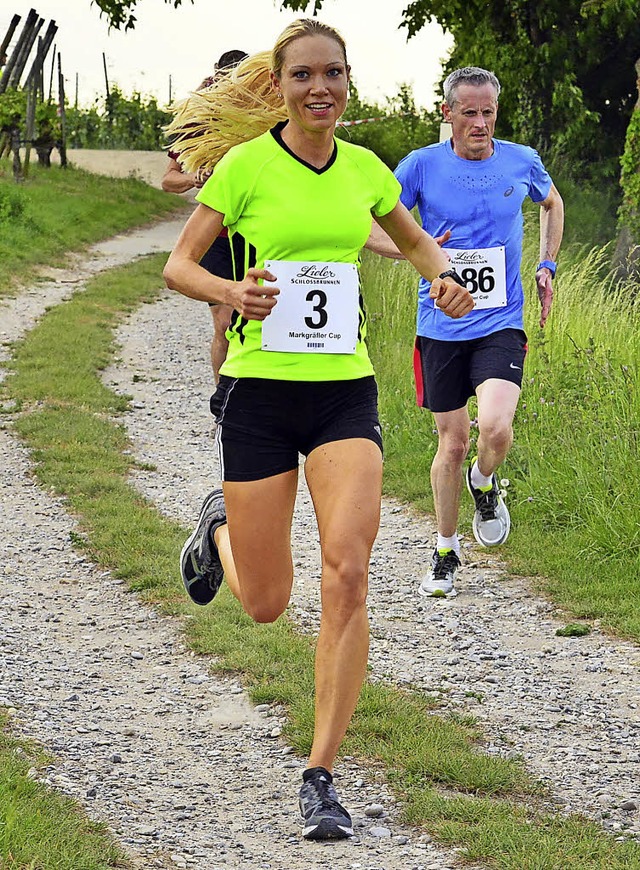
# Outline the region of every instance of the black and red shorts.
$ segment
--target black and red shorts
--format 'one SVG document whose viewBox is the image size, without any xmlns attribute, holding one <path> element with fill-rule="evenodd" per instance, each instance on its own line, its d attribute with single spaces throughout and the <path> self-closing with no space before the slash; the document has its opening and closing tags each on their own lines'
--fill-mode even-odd
<svg viewBox="0 0 640 870">
<path fill-rule="evenodd" d="M 521 386 L 525 356 L 527 351 L 527 337 L 523 330 L 516 329 L 504 329 L 479 338 L 463 341 L 443 341 L 420 336 L 416 337 L 414 353 L 414 369 L 417 403 L 435 413 L 448 412 L 465 407 L 469 398 L 474 395 L 478 386 L 490 378 L 505 380 Z"/>
</svg>

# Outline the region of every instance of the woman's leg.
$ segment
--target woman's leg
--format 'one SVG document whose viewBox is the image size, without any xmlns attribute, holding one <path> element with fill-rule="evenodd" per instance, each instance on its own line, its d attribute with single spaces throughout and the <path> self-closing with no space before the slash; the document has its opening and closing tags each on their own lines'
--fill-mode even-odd
<svg viewBox="0 0 640 870">
<path fill-rule="evenodd" d="M 317 516 L 322 555 L 322 615 L 316 653 L 315 676 L 316 689 L 314 737 L 308 767 L 322 766 L 331 772 L 336 755 L 354 711 L 366 672 L 369 643 L 369 630 L 366 602 L 370 553 L 379 527 L 382 473 L 382 456 L 379 447 L 369 439 L 356 438 L 324 444 L 312 451 L 306 461 L 305 472 Z"/>
<path fill-rule="evenodd" d="M 298 469 L 260 480 L 247 482 L 225 482 L 223 486 L 227 523 L 217 529 L 214 536 L 228 585 L 247 613 L 257 622 L 272 622 L 286 610 L 290 596 L 293 578 L 293 568 L 290 539 L 292 518 L 297 489 Z"/>
</svg>

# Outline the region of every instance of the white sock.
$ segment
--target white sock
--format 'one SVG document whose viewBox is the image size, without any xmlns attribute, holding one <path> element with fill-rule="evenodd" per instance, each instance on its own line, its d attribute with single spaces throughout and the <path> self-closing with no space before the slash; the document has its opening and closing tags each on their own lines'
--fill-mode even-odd
<svg viewBox="0 0 640 870">
<path fill-rule="evenodd" d="M 471 471 L 471 483 L 474 488 L 479 489 L 486 489 L 492 485 L 492 475 L 486 478 L 480 471 L 476 460 L 473 465 Z"/>
<path fill-rule="evenodd" d="M 444 536 L 439 533 L 437 535 L 437 547 L 438 551 L 447 550 L 452 550 L 459 555 L 460 551 L 460 546 L 457 532 L 452 536 Z"/>
</svg>

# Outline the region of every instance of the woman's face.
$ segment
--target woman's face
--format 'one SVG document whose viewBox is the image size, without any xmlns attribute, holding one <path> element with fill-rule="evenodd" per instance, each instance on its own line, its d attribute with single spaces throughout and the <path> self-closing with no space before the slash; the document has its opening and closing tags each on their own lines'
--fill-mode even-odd
<svg viewBox="0 0 640 870">
<path fill-rule="evenodd" d="M 272 73 L 272 86 L 282 94 L 290 120 L 307 132 L 321 132 L 333 128 L 345 109 L 348 95 L 349 68 L 346 64 L 340 44 L 332 38 L 319 34 L 300 37 L 289 44 L 285 51 L 280 78 Z"/>
</svg>

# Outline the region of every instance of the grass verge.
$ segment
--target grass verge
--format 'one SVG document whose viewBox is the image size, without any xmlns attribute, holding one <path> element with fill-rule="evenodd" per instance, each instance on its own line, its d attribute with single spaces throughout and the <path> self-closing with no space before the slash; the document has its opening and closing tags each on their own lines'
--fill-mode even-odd
<svg viewBox="0 0 640 870">
<path fill-rule="evenodd" d="M 39 749 L 31 743 L 16 740 L 7 734 L 7 717 L 0 714 L 0 859 L 2 868 L 46 870 L 105 870 L 118 867 L 125 868 L 129 866 L 125 855 L 107 832 L 105 826 L 88 820 L 73 801 L 48 788 L 34 777 L 32 772 L 48 762 Z"/>
<path fill-rule="evenodd" d="M 90 244 L 142 223 L 167 214 L 184 210 L 185 204 L 179 197 L 169 195 L 134 178 L 109 178 L 71 167 L 64 169 L 58 166 L 45 169 L 34 164 L 25 183 L 18 185 L 13 181 L 10 161 L 0 159 L 0 298 L 13 293 L 27 282 L 35 279 L 41 266 L 64 266 L 64 257 L 71 251 L 83 250 Z"/>
<path fill-rule="evenodd" d="M 40 482 L 64 496 L 80 520 L 84 545 L 94 557 L 154 603 L 175 614 L 189 615 L 185 628 L 192 647 L 201 653 L 216 656 L 215 667 L 240 672 L 254 701 L 283 704 L 289 714 L 287 738 L 300 753 L 307 753 L 312 739 L 313 651 L 310 639 L 297 633 L 285 618 L 273 625 L 255 625 L 224 590 L 212 608 L 196 608 L 185 603 L 175 566 L 186 531 L 164 518 L 127 483 L 127 475 L 132 466 L 126 435 L 117 417 L 128 403 L 105 388 L 98 377 L 114 352 L 113 328 L 129 311 L 158 292 L 162 256 L 155 256 L 93 278 L 86 291 L 48 312 L 34 330 L 15 349 L 11 375 L 3 388 L 6 398 L 17 399 L 23 410 L 14 425 L 33 453 Z M 343 751 L 384 766 L 390 780 L 402 796 L 408 822 L 426 825 L 439 840 L 460 847 L 466 857 L 500 868 L 621 868 L 640 867 L 640 846 L 613 841 L 596 825 L 579 817 L 561 818 L 542 810 L 541 791 L 519 761 L 486 756 L 481 750 L 481 737 L 473 722 L 435 714 L 433 700 L 382 684 L 366 684 Z M 69 365 L 67 335 L 74 335 L 73 364 Z"/>
</svg>

